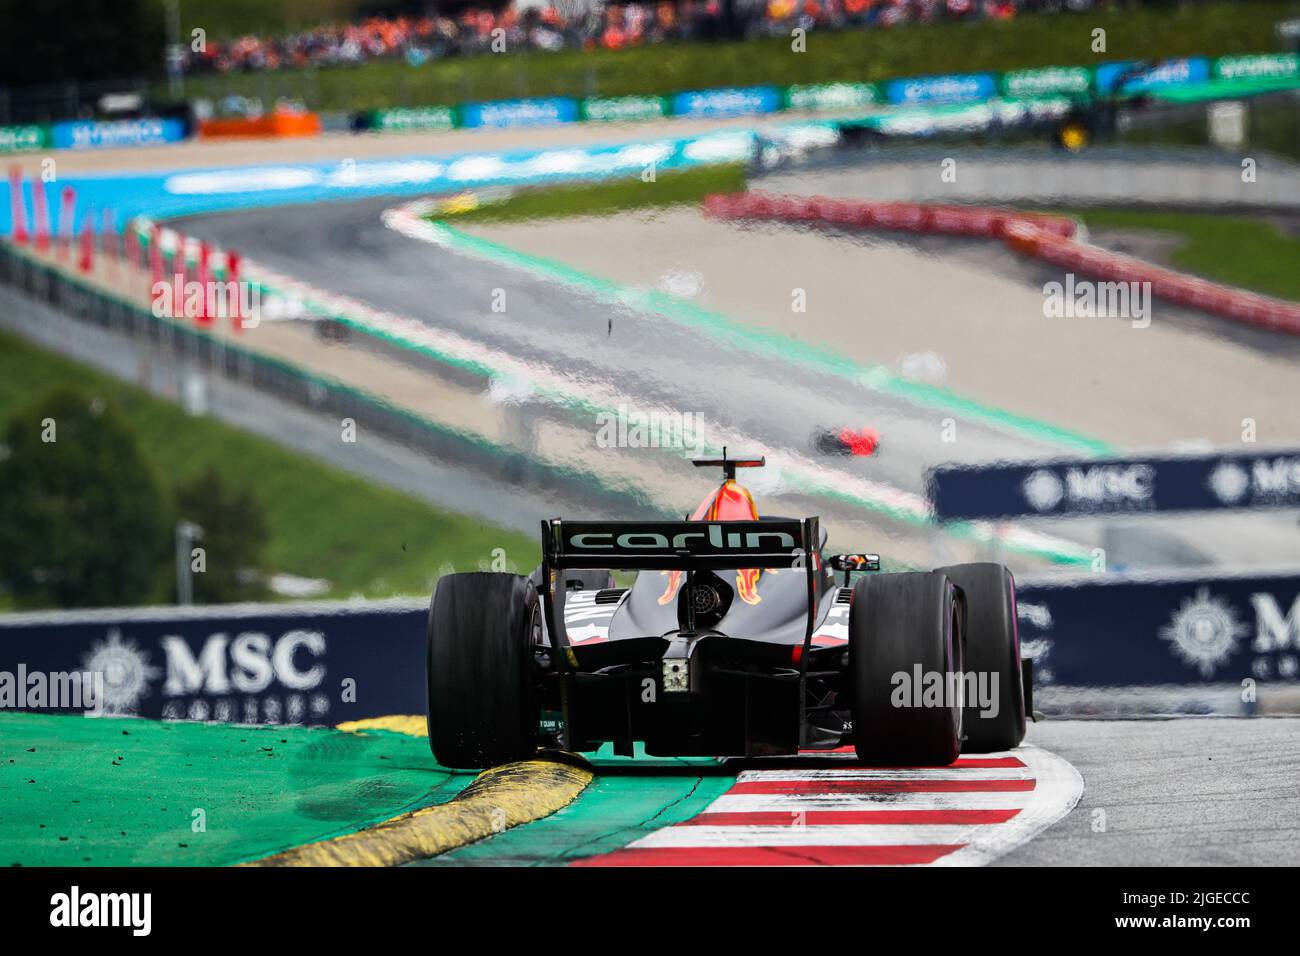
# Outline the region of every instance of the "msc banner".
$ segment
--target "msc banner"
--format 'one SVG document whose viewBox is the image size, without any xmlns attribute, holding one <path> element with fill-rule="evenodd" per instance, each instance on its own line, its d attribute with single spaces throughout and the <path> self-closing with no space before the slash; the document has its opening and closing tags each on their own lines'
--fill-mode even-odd
<svg viewBox="0 0 1300 956">
<path fill-rule="evenodd" d="M 884 85 L 888 102 L 901 105 L 943 103 L 958 103 L 986 100 L 997 93 L 997 81 L 994 74 L 982 73 L 976 74 L 918 77 L 890 80 Z"/>
<path fill-rule="evenodd" d="M 578 101 L 570 98 L 552 98 L 548 99 L 528 99 L 462 104 L 461 109 L 461 125 L 468 128 L 487 127 L 498 128 L 546 126 L 574 122 L 579 118 Z"/>
<path fill-rule="evenodd" d="M 398 602 L 233 605 L 202 608 L 154 608 L 0 615 L 0 709 L 97 710 L 110 715 L 134 715 L 153 718 L 318 725 L 387 714 L 420 714 L 425 707 L 424 672 L 426 603 Z M 65 696 L 79 684 L 80 701 Z"/>
<path fill-rule="evenodd" d="M 1081 687 L 1264 683 L 1292 683 L 1300 679 L 1300 574 L 1295 571 L 1271 575 L 1150 577 L 1132 578 L 1090 575 L 1016 582 L 1022 654 L 1035 658 L 1035 683 Z"/>
<path fill-rule="evenodd" d="M 1060 460 L 968 466 L 943 466 L 932 470 L 928 477 L 931 502 L 938 520 L 985 519 L 1025 516 L 1061 517 L 1158 512 L 1300 507 L 1300 451 L 1273 451 L 1269 452 L 1083 460 Z"/>
<path fill-rule="evenodd" d="M 1003 95 L 1013 98 L 1027 98 L 1070 94 L 1083 95 L 1089 92 L 1092 82 L 1092 70 L 1086 67 L 1045 67 L 1047 68 L 1027 69 L 1007 72 L 1001 75 L 1000 82 Z"/>
<path fill-rule="evenodd" d="M 677 116 L 722 117 L 769 113 L 781 110 L 782 98 L 780 89 L 773 86 L 757 86 L 753 87 L 713 89 L 678 93 L 672 99 L 672 113 Z"/>
<path fill-rule="evenodd" d="M 1202 56 L 1162 61 L 1153 67 L 1124 81 L 1123 92 L 1132 93 L 1158 88 L 1205 82 L 1210 76 L 1210 61 Z M 1132 61 L 1102 63 L 1095 70 L 1095 81 L 1098 92 L 1104 94 L 1110 93 L 1120 78 L 1129 74 L 1138 64 Z"/>
<path fill-rule="evenodd" d="M 26 126 L 0 126 L 0 153 L 6 153 L 42 149 L 49 143 L 49 127 L 39 125 L 28 125 Z"/>
<path fill-rule="evenodd" d="M 455 111 L 452 107 L 442 106 L 427 106 L 429 107 L 379 109 L 372 112 L 369 117 L 370 128 L 382 131 L 406 131 L 410 130 L 431 131 L 444 131 L 453 129 L 457 126 Z"/>
<path fill-rule="evenodd" d="M 634 122 L 661 118 L 669 114 L 670 106 L 667 98 L 659 96 L 625 96 L 608 98 L 594 97 L 583 99 L 580 103 L 580 112 L 582 120 L 592 122 Z"/>
<path fill-rule="evenodd" d="M 174 118 L 144 118 L 128 120 L 106 121 L 73 121 L 57 123 L 51 127 L 50 145 L 55 148 L 91 149 L 162 144 L 181 141 L 187 136 L 187 129 L 184 121 Z"/>
</svg>

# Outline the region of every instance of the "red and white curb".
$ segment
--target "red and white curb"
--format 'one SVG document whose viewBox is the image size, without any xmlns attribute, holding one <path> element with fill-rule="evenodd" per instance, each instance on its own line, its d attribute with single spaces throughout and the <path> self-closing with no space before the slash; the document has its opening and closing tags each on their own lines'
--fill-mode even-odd
<svg viewBox="0 0 1300 956">
<path fill-rule="evenodd" d="M 690 820 L 653 832 L 621 849 L 578 863 L 587 866 L 768 866 L 983 865 L 1025 843 L 1070 812 L 1082 797 L 1083 779 L 1071 764 L 1046 750 L 1027 745 L 1008 752 L 964 757 L 945 768 L 867 768 L 854 765 L 852 755 L 844 755 L 845 766 L 748 770 L 739 774 L 733 787 Z"/>
</svg>

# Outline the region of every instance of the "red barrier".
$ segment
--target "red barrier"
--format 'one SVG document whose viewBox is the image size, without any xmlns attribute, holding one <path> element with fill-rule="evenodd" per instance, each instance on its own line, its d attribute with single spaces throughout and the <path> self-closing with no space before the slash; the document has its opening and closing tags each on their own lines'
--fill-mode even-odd
<svg viewBox="0 0 1300 956">
<path fill-rule="evenodd" d="M 87 214 L 83 219 L 80 240 L 80 247 L 77 265 L 78 270 L 84 274 L 91 274 L 94 269 L 94 244 L 95 238 L 93 212 Z"/>
<path fill-rule="evenodd" d="M 44 253 L 49 251 L 51 240 L 51 228 L 46 187 L 45 182 L 37 177 L 33 182 L 33 224 L 34 246 L 37 252 Z"/>
<path fill-rule="evenodd" d="M 66 185 L 61 192 L 61 205 L 59 223 L 59 229 L 60 243 L 57 251 L 59 260 L 64 261 L 70 258 L 75 224 L 76 194 L 74 189 Z"/>
<path fill-rule="evenodd" d="M 163 227 L 155 223 L 151 229 L 149 241 L 149 251 L 151 282 L 151 288 L 163 281 L 164 271 L 161 236 Z"/>
<path fill-rule="evenodd" d="M 235 292 L 230 302 L 230 314 L 234 331 L 242 333 L 244 326 L 241 312 L 242 306 L 242 294 L 240 290 L 239 279 L 241 259 L 239 253 L 229 249 L 226 253 L 226 271 L 225 280 L 228 286 L 233 285 Z"/>
<path fill-rule="evenodd" d="M 187 295 L 186 285 L 189 279 L 188 264 L 186 253 L 187 242 L 185 235 L 175 232 L 175 247 L 172 254 L 170 274 L 173 278 L 174 293 L 173 298 L 173 317 L 178 319 L 187 318 L 185 314 L 185 306 Z"/>
<path fill-rule="evenodd" d="M 322 127 L 319 115 L 313 113 L 277 112 L 258 117 L 203 120 L 199 126 L 199 138 L 275 138 L 313 136 L 321 134 Z"/>
<path fill-rule="evenodd" d="M 115 216 L 113 210 L 107 208 L 102 212 L 101 219 L 100 243 L 101 252 L 107 267 L 109 278 L 115 280 L 117 276 L 119 252 L 118 243 L 118 236 L 115 223 Z"/>
<path fill-rule="evenodd" d="M 1073 220 L 1063 217 L 992 208 L 946 204 L 928 204 L 892 201 L 871 201 L 777 195 L 754 191 L 742 193 L 709 195 L 704 201 L 705 214 L 722 219 L 774 219 L 784 221 L 828 222 L 836 225 L 863 228 L 875 227 L 909 232 L 981 237 L 1000 237 L 1010 224 L 1023 223 L 1057 235 L 1072 236 L 1077 228 Z"/>
<path fill-rule="evenodd" d="M 702 204 L 705 214 L 718 219 L 769 220 L 822 223 L 866 229 L 874 228 L 915 233 L 1001 239 L 1014 252 L 1105 281 L 1150 283 L 1151 293 L 1161 299 L 1267 329 L 1300 336 L 1300 305 L 1221 285 L 1076 241 L 1077 223 L 1065 217 L 984 207 L 780 196 L 757 192 L 709 195 Z"/>
<path fill-rule="evenodd" d="M 29 238 L 26 219 L 26 209 L 23 194 L 23 177 L 21 168 L 15 163 L 10 170 L 9 182 L 11 205 L 11 236 L 14 243 L 20 245 L 26 245 Z"/>
<path fill-rule="evenodd" d="M 199 246 L 197 269 L 197 280 L 202 291 L 197 318 L 201 325 L 210 325 L 213 317 L 208 310 L 208 291 L 211 285 L 210 263 L 211 247 L 207 242 L 201 242 Z"/>
</svg>

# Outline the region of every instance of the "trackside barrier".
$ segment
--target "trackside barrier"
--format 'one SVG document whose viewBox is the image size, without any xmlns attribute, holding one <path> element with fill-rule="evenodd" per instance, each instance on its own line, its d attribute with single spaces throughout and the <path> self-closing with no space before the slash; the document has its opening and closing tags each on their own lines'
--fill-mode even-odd
<svg viewBox="0 0 1300 956">
<path fill-rule="evenodd" d="M 820 223 L 844 227 L 1001 239 L 1016 253 L 1106 281 L 1150 283 L 1152 294 L 1166 301 L 1272 331 L 1300 336 L 1300 304 L 1225 286 L 1079 242 L 1076 224 L 1067 218 L 987 208 L 902 202 L 879 202 L 747 192 L 709 195 L 702 203 L 706 214 L 715 218 Z"/>
<path fill-rule="evenodd" d="M 1127 575 L 1088 574 L 1018 579 L 1017 592 L 1022 653 L 1035 659 L 1035 706 L 1047 712 L 1109 714 L 1165 711 L 1242 714 L 1296 712 L 1300 707 L 1300 570 L 1207 573 L 1200 569 L 1186 573 Z"/>
<path fill-rule="evenodd" d="M 1128 256 L 1093 247 L 1025 226 L 1019 226 L 1012 247 L 1018 252 L 1057 266 L 1108 281 L 1125 282 L 1150 282 L 1152 294 L 1166 301 L 1201 310 L 1253 326 L 1292 335 L 1300 335 L 1300 305 L 1215 283 L 1181 273 Z"/>
<path fill-rule="evenodd" d="M 104 714 L 205 721 L 323 725 L 386 715 L 423 713 L 426 600 L 392 600 L 58 611 L 0 615 L 0 668 L 13 688 L 32 688 L 28 675 L 43 674 L 47 695 L 57 686 L 70 691 L 70 675 L 100 691 Z M 1165 576 L 1078 575 L 1017 581 L 1021 649 L 1035 661 L 1035 708 L 1050 714 L 1228 713 L 1243 714 L 1296 712 L 1300 696 L 1300 570 L 1236 574 Z M 3 708 L 73 712 L 87 709 L 86 699 L 35 697 L 28 693 L 0 704 Z"/>
<path fill-rule="evenodd" d="M 206 120 L 200 123 L 198 133 L 201 139 L 310 137 L 321 134 L 321 119 L 316 113 L 296 113 L 274 112 L 260 117 L 219 119 Z"/>
<path fill-rule="evenodd" d="M 0 243 L 0 281 L 56 308 L 65 315 L 135 339 L 162 354 L 167 353 L 210 374 L 240 380 L 252 388 L 338 420 L 349 416 L 381 436 L 439 460 L 475 469 L 532 490 L 583 498 L 595 510 L 632 510 L 649 515 L 661 515 L 663 510 L 633 488 L 608 484 L 587 471 L 550 462 L 423 417 L 339 381 L 320 376 L 236 342 L 215 337 L 204 329 L 156 315 L 145 305 L 110 292 L 5 243 Z M 161 258 L 163 241 L 151 242 L 151 263 Z"/>
<path fill-rule="evenodd" d="M 106 715 L 262 724 L 329 725 L 388 714 L 421 714 L 426 706 L 423 674 L 427 600 L 395 600 L 374 602 L 334 602 L 58 611 L 0 615 L 0 671 L 11 675 L 13 688 L 29 689 L 25 675 L 45 674 L 46 697 L 37 698 L 29 691 L 12 700 L 0 698 L 0 708 L 68 712 L 87 710 L 86 689 L 102 688 L 102 709 Z M 47 696 L 57 686 L 70 691 L 70 682 L 56 675 L 81 674 L 82 698 Z"/>
<path fill-rule="evenodd" d="M 940 465 L 927 470 L 927 492 L 937 521 L 1001 520 L 1029 518 L 1094 518 L 1102 516 L 1135 517 L 1140 515 L 1300 509 L 1300 448 L 1277 448 L 1254 451 L 1221 450 L 1205 453 L 1164 454 L 1101 458 L 1063 458 Z"/>
<path fill-rule="evenodd" d="M 1070 218 L 992 208 L 891 201 L 870 201 L 774 194 L 758 191 L 710 195 L 703 200 L 706 214 L 722 219 L 766 219 L 783 221 L 824 222 L 838 226 L 972 237 L 1003 238 L 1015 227 L 1031 228 L 1047 234 L 1067 238 L 1075 235 L 1077 224 Z"/>
</svg>

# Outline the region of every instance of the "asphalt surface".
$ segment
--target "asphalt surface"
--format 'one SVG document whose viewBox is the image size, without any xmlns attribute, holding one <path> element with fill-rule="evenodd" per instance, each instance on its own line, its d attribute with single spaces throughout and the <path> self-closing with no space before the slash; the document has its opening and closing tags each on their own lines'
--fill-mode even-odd
<svg viewBox="0 0 1300 956">
<path fill-rule="evenodd" d="M 1031 726 L 1026 741 L 1070 763 L 1083 777 L 1083 794 L 1072 812 L 990 863 L 997 866 L 1275 866 L 1300 864 L 1300 718 L 1178 718 L 1166 720 L 1043 720 Z M 775 760 L 718 767 L 654 760 L 603 766 L 578 799 L 555 815 L 413 865 L 424 866 L 563 865 L 577 855 L 608 853 L 706 812 L 734 782 L 737 769 L 759 767 L 779 773 L 800 764 Z"/>
<path fill-rule="evenodd" d="M 745 347 L 730 347 L 701 330 L 657 316 L 601 303 L 578 289 L 399 234 L 381 223 L 380 214 L 397 203 L 382 199 L 230 213 L 180 220 L 182 230 L 239 250 L 259 263 L 317 287 L 456 333 L 525 361 L 542 363 L 575 381 L 589 381 L 615 388 L 633 408 L 653 405 L 699 414 L 772 449 L 787 449 L 842 474 L 874 480 L 910 493 L 923 495 L 926 469 L 941 462 L 1019 459 L 1071 453 L 1038 435 L 926 406 Z M 1054 533 L 1080 544 L 1102 544 L 1129 564 L 1194 565 L 1212 561 L 1202 534 L 1189 528 L 1102 529 L 1077 523 Z M 869 459 L 819 456 L 813 449 L 813 432 L 860 425 L 866 420 L 886 438 L 888 451 Z M 1269 556 L 1290 549 L 1294 537 L 1266 523 L 1237 526 L 1248 553 Z M 943 443 L 939 420 L 954 417 L 964 441 Z M 492 302 L 504 290 L 506 312 L 493 312 Z M 1212 320 L 1186 315 L 1179 320 L 1191 324 Z M 1252 342 L 1251 346 L 1277 348 L 1277 343 Z M 902 529 L 887 534 L 905 537 L 915 533 Z M 830 509 L 813 503 L 826 517 Z"/>
<path fill-rule="evenodd" d="M 186 231 L 239 249 L 257 261 L 308 282 L 560 369 L 562 374 L 618 386 L 631 403 L 660 404 L 683 410 L 705 410 L 723 426 L 752 435 L 770 445 L 808 453 L 811 427 L 859 421 L 864 407 L 897 444 L 888 461 L 848 462 L 864 475 L 918 492 L 927 465 L 953 459 L 954 448 L 938 444 L 932 412 L 844 381 L 830 388 L 819 374 L 744 350 L 727 349 L 687 328 L 644 315 L 617 311 L 540 279 L 406 238 L 385 228 L 378 217 L 392 202 L 367 201 L 203 217 L 186 222 Z M 1300 854 L 1300 720 L 1279 718 L 1251 720 L 1081 721 L 1042 722 L 1031 727 L 1028 741 L 1059 755 L 1077 768 L 1086 782 L 1081 803 L 1066 818 L 998 861 L 998 865 L 1295 865 Z M 980 435 L 959 452 L 984 458 L 1022 457 L 1056 450 L 978 422 L 961 423 Z M 491 310 L 493 290 L 505 288 L 509 308 L 504 315 Z"/>
<path fill-rule="evenodd" d="M 235 249 L 260 263 L 311 284 L 467 337 L 525 359 L 542 361 L 576 380 L 593 380 L 618 387 L 633 407 L 655 405 L 698 413 L 767 444 L 812 456 L 813 433 L 819 428 L 859 427 L 868 409 L 872 425 L 889 437 L 891 452 L 887 459 L 836 459 L 836 467 L 913 492 L 922 492 L 925 468 L 940 461 L 1022 457 L 1053 451 L 1052 446 L 954 415 L 964 434 L 975 438 L 957 445 L 942 443 L 936 412 L 844 380 L 829 381 L 817 371 L 721 344 L 712 337 L 658 317 L 610 307 L 540 278 L 407 238 L 383 226 L 379 214 L 396 204 L 391 200 L 374 200 L 181 219 L 180 229 Z M 507 312 L 492 312 L 493 294 L 505 290 Z"/>
<path fill-rule="evenodd" d="M 1073 813 L 993 865 L 1250 866 L 1300 864 L 1300 718 L 1178 718 L 1166 720 L 1077 721 L 1042 721 L 1031 726 L 1026 740 L 1067 759 L 1084 777 L 1084 793 Z"/>
</svg>

